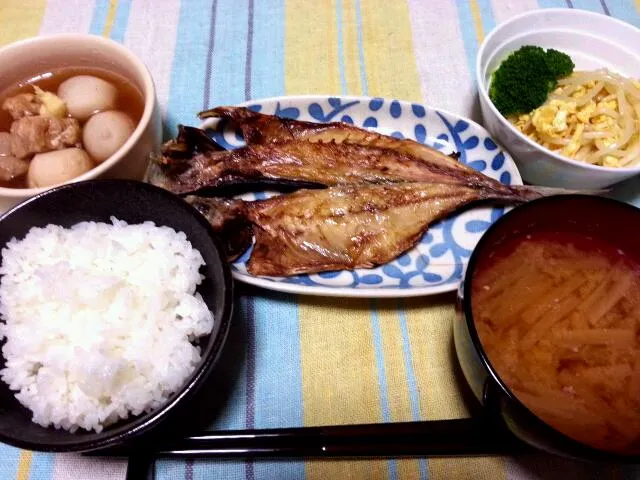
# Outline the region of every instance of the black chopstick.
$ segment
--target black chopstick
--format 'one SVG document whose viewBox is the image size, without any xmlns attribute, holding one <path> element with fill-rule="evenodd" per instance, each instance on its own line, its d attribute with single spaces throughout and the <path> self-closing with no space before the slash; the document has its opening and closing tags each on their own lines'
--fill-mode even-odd
<svg viewBox="0 0 640 480">
<path fill-rule="evenodd" d="M 153 455 L 145 454 L 136 454 L 129 457 L 127 467 L 125 480 L 155 480 L 155 460 Z"/>
<path fill-rule="evenodd" d="M 157 442 L 138 442 L 134 445 L 112 448 L 88 453 L 89 455 L 108 456 L 170 456 L 219 458 L 230 457 L 322 457 L 404 457 L 473 456 L 508 455 L 528 450 L 526 446 L 503 428 L 483 419 L 456 419 L 450 420 L 335 426 L 213 432 Z"/>
</svg>

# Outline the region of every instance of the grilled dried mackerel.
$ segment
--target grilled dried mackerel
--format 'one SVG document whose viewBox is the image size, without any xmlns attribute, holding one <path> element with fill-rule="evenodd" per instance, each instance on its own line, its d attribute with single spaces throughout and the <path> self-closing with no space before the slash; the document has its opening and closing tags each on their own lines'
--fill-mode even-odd
<svg viewBox="0 0 640 480">
<path fill-rule="evenodd" d="M 178 138 L 164 145 L 162 155 L 154 158 L 154 174 L 149 176 L 150 181 L 177 194 L 193 193 L 205 189 L 213 189 L 242 184 L 268 184 L 306 188 L 362 183 L 385 184 L 409 182 L 424 182 L 463 185 L 479 188 L 495 190 L 515 201 L 524 201 L 540 197 L 541 193 L 538 188 L 504 185 L 471 169 L 472 175 L 464 169 L 450 168 L 439 163 L 428 163 L 396 150 L 348 143 L 317 143 L 300 140 L 275 140 L 267 143 L 250 145 L 229 151 L 215 149 L 217 145 L 199 130 L 191 127 L 181 127 Z"/>
<path fill-rule="evenodd" d="M 295 139 L 313 142 L 334 142 L 389 149 L 421 160 L 425 162 L 463 171 L 486 178 L 484 175 L 457 161 L 458 155 L 447 155 L 433 148 L 410 139 L 399 139 L 341 122 L 317 123 L 290 119 L 273 115 L 262 114 L 243 107 L 222 106 L 198 113 L 200 118 L 223 118 L 235 125 L 241 130 L 247 144 L 268 143 L 274 141 Z"/>
<path fill-rule="evenodd" d="M 254 275 L 280 276 L 336 270 L 374 267 L 388 262 L 415 245 L 431 224 L 470 203 L 485 200 L 511 201 L 511 196 L 488 189 L 481 189 L 458 185 L 413 183 L 390 185 L 344 185 L 321 190 L 305 190 L 264 200 L 246 203 L 249 219 L 254 225 L 255 245 L 248 264 L 248 272 Z"/>
</svg>

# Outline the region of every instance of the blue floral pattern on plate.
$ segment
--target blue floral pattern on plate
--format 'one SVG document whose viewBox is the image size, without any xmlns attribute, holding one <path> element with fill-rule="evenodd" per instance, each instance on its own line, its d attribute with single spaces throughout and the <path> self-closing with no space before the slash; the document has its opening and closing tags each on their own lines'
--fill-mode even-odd
<svg viewBox="0 0 640 480">
<path fill-rule="evenodd" d="M 360 297 L 401 297 L 425 295 L 455 290 L 463 276 L 467 261 L 476 243 L 491 224 L 505 212 L 503 208 L 482 207 L 465 211 L 433 225 L 414 248 L 387 264 L 371 269 L 362 269 L 285 277 L 256 277 L 247 273 L 246 264 L 250 255 L 248 251 L 232 265 L 233 274 L 238 280 L 274 290 L 305 294 Z M 502 150 L 481 126 L 450 113 L 403 101 L 378 98 L 305 96 L 301 97 L 284 97 L 247 102 L 246 106 L 257 111 L 296 119 L 321 122 L 340 121 L 371 129 L 399 138 L 409 138 L 432 146 L 446 153 L 460 152 L 459 160 L 491 177 L 508 184 L 521 184 L 521 178 L 512 159 L 507 152 Z M 218 143 L 227 148 L 234 148 L 243 144 L 240 133 L 229 128 L 226 122 L 210 119 L 202 125 Z M 259 199 L 274 194 L 269 191 L 242 195 L 247 200 Z"/>
</svg>

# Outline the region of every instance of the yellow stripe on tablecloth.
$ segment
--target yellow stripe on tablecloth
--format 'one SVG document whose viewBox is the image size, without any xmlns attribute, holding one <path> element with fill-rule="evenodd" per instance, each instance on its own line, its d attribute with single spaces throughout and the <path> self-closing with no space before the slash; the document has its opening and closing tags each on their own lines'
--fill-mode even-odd
<svg viewBox="0 0 640 480">
<path fill-rule="evenodd" d="M 287 0 L 285 16 L 285 86 L 287 95 L 304 94 L 338 94 L 340 89 L 336 18 L 335 11 L 335 0 L 310 1 L 304 0 Z"/>
<path fill-rule="evenodd" d="M 364 57 L 366 62 L 366 71 L 368 90 L 368 95 L 418 101 L 421 100 L 419 79 L 416 65 L 412 39 L 411 26 L 407 2 L 380 0 L 361 1 Z"/>
<path fill-rule="evenodd" d="M 0 0 L 0 46 L 9 43 L 37 35 L 45 10 L 46 4 L 46 0 Z"/>
<path fill-rule="evenodd" d="M 371 319 L 367 300 L 301 297 L 299 307 L 304 419 L 304 424 L 308 426 L 328 424 L 369 423 L 382 421 Z M 387 462 L 383 460 L 370 461 L 314 461 L 306 463 L 306 473 L 309 480 L 324 480 L 336 478 L 386 478 Z"/>
<path fill-rule="evenodd" d="M 446 458 L 438 458 L 430 459 L 428 463 L 429 473 L 429 480 L 469 479 L 478 480 L 501 480 L 507 478 L 506 472 L 505 459 L 498 457 L 487 457 L 483 458 L 467 457 L 444 459 Z"/>
<path fill-rule="evenodd" d="M 430 420 L 468 417 L 469 413 L 460 394 L 458 380 L 455 375 L 455 355 L 452 342 L 452 324 L 455 314 L 451 294 L 436 297 L 409 299 L 405 300 L 407 325 L 415 375 L 418 385 L 420 409 L 423 415 Z"/>
<path fill-rule="evenodd" d="M 358 47 L 358 36 L 355 4 L 355 0 L 343 0 L 342 7 L 343 5 L 343 51 L 345 70 L 345 77 L 347 90 L 347 94 L 352 95 L 362 95 L 363 91 L 363 87 L 361 81 L 360 68 L 361 70 Z"/>
<path fill-rule="evenodd" d="M 32 459 L 32 452 L 27 450 L 22 450 L 20 453 L 16 475 L 16 480 L 28 480 L 29 478 L 30 471 Z"/>
<path fill-rule="evenodd" d="M 477 0 L 469 0 L 469 5 L 475 28 L 478 44 L 481 44 L 484 39 L 485 34 L 484 31 L 480 9 L 479 5 Z"/>
<path fill-rule="evenodd" d="M 387 396 L 390 418 L 391 422 L 401 422 L 413 420 L 408 382 L 408 378 L 404 355 L 402 333 L 397 309 L 398 305 L 397 300 L 377 300 L 377 306 L 379 325 L 382 340 Z M 398 460 L 397 465 L 398 478 L 410 480 L 420 477 L 420 471 L 418 460 Z"/>
<path fill-rule="evenodd" d="M 109 37 L 115 20 L 116 11 L 118 6 L 118 0 L 110 0 L 104 27 L 102 34 L 105 37 Z"/>
<path fill-rule="evenodd" d="M 423 415 L 430 420 L 434 420 L 469 417 L 469 412 L 460 393 L 460 382 L 464 382 L 464 378 L 458 374 L 457 361 L 453 344 L 453 324 L 455 313 L 452 294 L 437 297 L 409 299 L 404 302 L 406 307 L 407 325 L 415 375 L 418 388 L 420 408 Z M 455 478 L 498 479 L 506 478 L 504 458 L 462 458 L 440 459 L 429 459 L 428 466 L 430 480 L 435 480 Z"/>
</svg>

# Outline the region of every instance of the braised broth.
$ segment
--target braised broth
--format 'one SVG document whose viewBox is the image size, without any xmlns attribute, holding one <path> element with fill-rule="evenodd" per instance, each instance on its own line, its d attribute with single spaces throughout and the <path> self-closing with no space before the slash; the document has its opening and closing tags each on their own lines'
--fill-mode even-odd
<svg viewBox="0 0 640 480">
<path fill-rule="evenodd" d="M 43 73 L 21 82 L 15 87 L 10 88 L 0 93 L 0 105 L 8 98 L 23 93 L 33 93 L 33 85 L 37 86 L 46 91 L 56 93 L 61 83 L 72 77 L 80 75 L 90 75 L 104 80 L 112 84 L 117 90 L 116 109 L 125 113 L 132 119 L 136 126 L 141 119 L 144 108 L 143 96 L 139 89 L 129 81 L 120 75 L 103 69 L 80 67 L 68 67 Z M 0 109 L 0 132 L 9 132 L 14 119 L 8 111 Z M 25 175 L 8 181 L 0 181 L 0 187 L 19 188 L 27 188 Z"/>
</svg>

